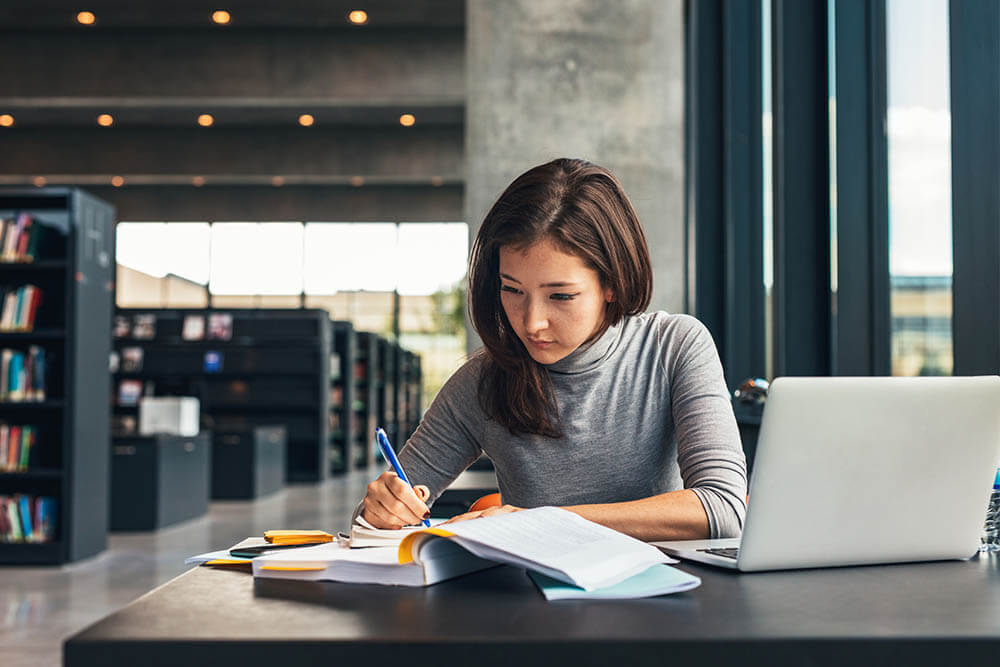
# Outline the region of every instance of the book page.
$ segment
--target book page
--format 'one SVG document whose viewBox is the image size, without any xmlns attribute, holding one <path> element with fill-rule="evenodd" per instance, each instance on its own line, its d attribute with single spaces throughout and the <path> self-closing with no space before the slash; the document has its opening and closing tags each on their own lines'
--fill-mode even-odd
<svg viewBox="0 0 1000 667">
<path fill-rule="evenodd" d="M 456 535 L 455 540 L 476 555 L 529 568 L 589 590 L 615 584 L 658 563 L 668 562 L 668 558 L 656 548 L 619 532 L 587 520 L 571 512 L 553 507 L 543 507 L 518 512 L 447 524 L 440 527 Z"/>
<path fill-rule="evenodd" d="M 351 528 L 350 541 L 351 548 L 382 546 L 397 546 L 407 535 L 426 528 L 421 524 L 407 526 L 397 529 L 382 529 L 376 528 L 359 514 Z M 441 523 L 444 519 L 430 519 L 431 526 Z"/>
</svg>

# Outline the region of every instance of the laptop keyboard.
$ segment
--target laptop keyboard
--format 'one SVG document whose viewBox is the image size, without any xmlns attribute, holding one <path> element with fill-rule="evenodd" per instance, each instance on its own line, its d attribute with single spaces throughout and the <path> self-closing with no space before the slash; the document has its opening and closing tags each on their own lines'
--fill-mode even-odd
<svg viewBox="0 0 1000 667">
<path fill-rule="evenodd" d="M 738 559 L 739 551 L 739 547 L 733 547 L 731 548 L 712 548 L 698 549 L 698 551 L 723 557 L 735 560 Z"/>
</svg>

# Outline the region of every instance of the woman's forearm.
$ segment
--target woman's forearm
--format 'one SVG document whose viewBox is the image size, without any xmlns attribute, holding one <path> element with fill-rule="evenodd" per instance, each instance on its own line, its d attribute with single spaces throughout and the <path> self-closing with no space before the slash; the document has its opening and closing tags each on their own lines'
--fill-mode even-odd
<svg viewBox="0 0 1000 667">
<path fill-rule="evenodd" d="M 704 539 L 709 537 L 709 524 L 708 517 L 700 499 L 691 489 L 685 489 L 628 502 L 568 506 L 563 508 L 590 520 L 644 541 L 690 539 Z"/>
</svg>

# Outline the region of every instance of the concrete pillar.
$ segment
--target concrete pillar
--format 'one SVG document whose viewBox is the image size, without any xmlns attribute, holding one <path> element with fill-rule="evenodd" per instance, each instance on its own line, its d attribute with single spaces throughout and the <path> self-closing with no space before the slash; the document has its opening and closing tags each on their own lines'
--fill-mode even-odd
<svg viewBox="0 0 1000 667">
<path fill-rule="evenodd" d="M 505 186 L 525 169 L 557 157 L 582 157 L 610 169 L 623 184 L 639 214 L 647 234 L 654 271 L 654 293 L 651 309 L 682 310 L 684 289 L 683 152 L 684 37 L 682 0 L 467 0 L 466 80 L 467 84 L 465 214 L 473 239 L 486 212 Z M 479 346 L 478 340 L 470 340 L 470 349 Z"/>
</svg>

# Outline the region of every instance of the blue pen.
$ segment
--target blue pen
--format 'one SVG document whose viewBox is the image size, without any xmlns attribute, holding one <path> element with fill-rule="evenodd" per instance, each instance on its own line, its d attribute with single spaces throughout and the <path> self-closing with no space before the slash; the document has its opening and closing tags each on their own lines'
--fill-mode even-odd
<svg viewBox="0 0 1000 667">
<path fill-rule="evenodd" d="M 382 452 L 385 459 L 390 463 L 398 477 L 412 487 L 412 485 L 406 476 L 399 462 L 384 430 L 379 426 L 375 433 L 377 442 Z M 423 519 L 423 524 L 429 527 L 430 523 L 428 519 Z"/>
</svg>

